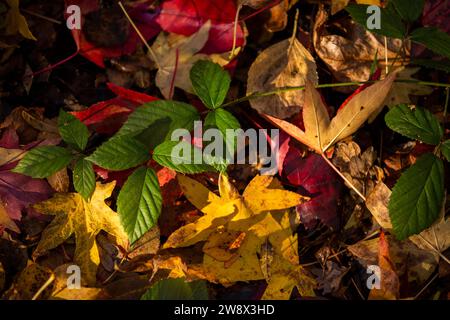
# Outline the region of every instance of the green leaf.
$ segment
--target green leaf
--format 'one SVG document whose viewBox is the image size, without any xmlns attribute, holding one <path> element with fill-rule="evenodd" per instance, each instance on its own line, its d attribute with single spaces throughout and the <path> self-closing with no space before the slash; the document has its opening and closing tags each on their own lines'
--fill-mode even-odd
<svg viewBox="0 0 450 320">
<path fill-rule="evenodd" d="M 214 110 L 209 112 L 206 117 L 204 123 L 205 127 L 210 127 L 219 129 L 226 144 L 226 148 L 232 157 L 233 156 L 237 146 L 237 139 L 234 134 L 231 136 L 226 134 L 226 129 L 231 129 L 235 130 L 240 128 L 239 121 L 229 112 L 221 108 Z"/>
<path fill-rule="evenodd" d="M 86 158 L 86 159 L 103 168 L 110 170 L 123 170 L 131 168 L 141 164 L 149 160 L 150 156 L 149 151 L 144 144 L 129 136 L 121 136 L 119 137 L 114 137 L 107 141 L 97 148 L 93 154 Z"/>
<path fill-rule="evenodd" d="M 81 159 L 76 162 L 73 172 L 73 183 L 76 191 L 83 196 L 83 198 L 87 201 L 90 197 L 95 189 L 95 174 L 92 163 L 84 159 Z"/>
<path fill-rule="evenodd" d="M 141 300 L 208 300 L 208 292 L 206 282 L 202 280 L 198 281 L 188 282 L 187 283 L 185 278 L 170 278 L 168 279 L 160 280 L 151 287 L 141 298 Z"/>
<path fill-rule="evenodd" d="M 392 3 L 394 6 L 399 15 L 406 21 L 410 22 L 414 22 L 416 20 L 421 16 L 424 5 L 425 0 L 391 0 L 390 3 Z"/>
<path fill-rule="evenodd" d="M 89 136 L 89 132 L 87 127 L 78 119 L 72 114 L 68 113 L 61 109 L 59 114 L 58 121 L 58 128 L 61 136 L 64 141 L 68 144 L 82 151 L 84 150 L 87 144 Z"/>
<path fill-rule="evenodd" d="M 214 168 L 204 162 L 202 151 L 185 141 L 166 141 L 155 148 L 153 154 L 153 159 L 161 165 L 182 173 L 191 174 L 209 171 L 214 171 Z"/>
<path fill-rule="evenodd" d="M 440 149 L 441 153 L 444 155 L 448 162 L 449 161 L 450 163 L 450 139 L 448 140 L 447 140 L 441 144 Z"/>
<path fill-rule="evenodd" d="M 410 39 L 425 46 L 429 49 L 436 53 L 444 56 L 450 59 L 450 35 L 443 31 L 433 27 L 425 27 L 419 28 L 414 30 L 410 35 Z"/>
<path fill-rule="evenodd" d="M 56 146 L 40 146 L 28 151 L 18 164 L 12 171 L 18 173 L 30 176 L 34 178 L 44 178 L 48 177 L 67 166 L 73 158 L 73 156 L 70 151 L 64 148 Z"/>
<path fill-rule="evenodd" d="M 131 135 L 135 136 L 141 133 L 157 121 L 166 118 L 168 118 L 171 122 L 169 131 L 179 128 L 184 128 L 190 131 L 194 126 L 194 121 L 200 119 L 198 112 L 194 107 L 188 104 L 176 101 L 162 100 L 157 100 L 143 105 L 139 107 L 129 116 L 127 120 L 115 136 Z"/>
<path fill-rule="evenodd" d="M 393 189 L 388 206 L 394 232 L 397 238 L 402 240 L 427 228 L 438 218 L 443 204 L 444 194 L 444 170 L 442 160 L 430 153 L 424 155 L 413 165 L 403 173 Z"/>
<path fill-rule="evenodd" d="M 385 36 L 396 38 L 403 38 L 406 34 L 406 29 L 405 25 L 401 22 L 401 17 L 396 14 L 395 10 L 389 7 L 380 9 L 381 11 L 381 29 L 367 29 L 367 20 L 371 14 L 367 14 L 368 5 L 358 5 L 352 4 L 348 6 L 347 5 L 346 9 L 354 20 L 360 24 L 366 29 L 371 32 L 379 34 Z"/>
<path fill-rule="evenodd" d="M 126 232 L 131 243 L 135 242 L 140 238 L 151 228 L 156 225 L 162 208 L 162 197 L 157 176 L 153 169 L 144 167 L 140 167 L 129 176 L 122 188 L 117 199 L 117 207 L 121 222 Z"/>
<path fill-rule="evenodd" d="M 224 70 L 217 64 L 207 60 L 199 60 L 192 66 L 190 73 L 190 77 L 194 91 L 206 106 L 212 109 L 215 109 L 221 106 L 226 96 L 230 86 L 231 79 L 227 71 Z"/>
<path fill-rule="evenodd" d="M 443 135 L 443 131 L 436 117 L 426 109 L 417 107 L 413 110 L 404 103 L 393 108 L 386 114 L 385 119 L 387 126 L 391 129 L 409 138 L 422 141 L 428 144 L 434 145 L 438 145 Z"/>
</svg>

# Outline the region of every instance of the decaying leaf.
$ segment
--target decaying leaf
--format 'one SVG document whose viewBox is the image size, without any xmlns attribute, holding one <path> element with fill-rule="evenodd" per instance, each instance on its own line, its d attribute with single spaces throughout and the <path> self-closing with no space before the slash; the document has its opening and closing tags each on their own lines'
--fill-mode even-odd
<svg viewBox="0 0 450 320">
<path fill-rule="evenodd" d="M 6 228 L 18 233 L 20 233 L 20 230 L 14 222 L 9 216 L 3 204 L 0 199 L 0 231 L 2 227 L 3 228 Z M 1 231 L 0 233 L 1 235 Z"/>
<path fill-rule="evenodd" d="M 13 35 L 19 33 L 24 37 L 31 40 L 37 40 L 33 35 L 29 29 L 28 24 L 24 16 L 20 13 L 19 4 L 19 0 L 7 0 L 8 6 L 9 6 L 9 10 L 6 16 L 6 33 L 9 35 Z"/>
<path fill-rule="evenodd" d="M 360 81 L 365 81 L 369 80 L 371 67 L 376 55 L 379 57 L 378 66 L 384 70 L 386 65 L 383 59 L 386 55 L 389 60 L 389 67 L 400 50 L 403 42 L 399 39 L 387 38 L 387 53 L 385 50 L 384 37 L 372 33 L 365 30 L 364 27 L 349 19 L 331 24 L 334 28 L 328 28 L 332 31 L 339 30 L 339 34 L 330 34 L 326 27 L 330 25 L 326 10 L 321 5 L 317 13 L 314 27 L 313 40 L 315 50 L 320 58 L 324 61 L 337 80 L 341 82 Z M 401 59 L 398 59 L 394 66 L 400 65 Z"/>
<path fill-rule="evenodd" d="M 346 7 L 350 1 L 351 0 L 331 0 L 331 14 L 333 15 Z M 356 3 L 360 4 L 364 4 L 375 5 L 380 6 L 380 0 L 356 0 Z"/>
<path fill-rule="evenodd" d="M 96 237 L 99 232 L 103 230 L 115 237 L 117 244 L 125 248 L 127 247 L 128 239 L 121 225 L 117 213 L 107 206 L 105 202 L 106 198 L 110 197 L 115 185 L 115 182 L 104 184 L 98 183 L 90 201 L 86 202 L 80 194 L 76 193 L 58 193 L 52 198 L 32 206 L 37 210 L 42 213 L 56 216 L 42 234 L 42 238 L 33 254 L 34 259 L 61 244 L 74 234 L 76 242 L 75 261 L 80 267 L 82 272 L 83 278 L 89 286 L 95 284 L 97 267 L 100 263 L 99 250 L 97 246 Z"/>
<path fill-rule="evenodd" d="M 352 98 L 343 108 L 339 110 L 334 118 L 330 120 L 327 109 L 323 102 L 319 93 L 314 87 L 313 83 L 307 81 L 305 92 L 305 103 L 303 107 L 303 118 L 305 131 L 288 122 L 269 115 L 264 115 L 267 119 L 290 135 L 295 139 L 319 153 L 321 153 L 337 142 L 349 136 L 358 130 L 361 125 L 374 113 L 381 109 L 384 105 L 383 102 L 389 91 L 396 76 L 396 73 L 391 73 L 383 80 L 376 83 L 355 95 Z"/>
<path fill-rule="evenodd" d="M 64 168 L 59 171 L 48 177 L 47 180 L 52 188 L 56 191 L 59 192 L 68 192 L 69 188 L 69 177 L 67 172 L 67 168 Z"/>
<path fill-rule="evenodd" d="M 24 150 L 18 149 L 14 149 L 4 148 L 0 147 L 0 166 L 2 166 L 9 163 L 20 160 L 25 154 Z"/>
<path fill-rule="evenodd" d="M 366 205 L 369 210 L 375 219 L 381 227 L 387 230 L 392 229 L 392 224 L 389 215 L 388 205 L 391 191 L 383 182 L 379 182 L 375 187 L 369 194 L 366 199 Z"/>
<path fill-rule="evenodd" d="M 392 88 L 385 100 L 385 104 L 390 107 L 393 107 L 399 104 L 411 104 L 410 95 L 429 95 L 433 91 L 432 87 L 427 86 L 415 83 L 397 82 L 392 85 Z M 411 77 L 420 70 L 418 68 L 402 68 L 397 68 L 398 74 L 398 80 L 418 80 Z"/>
<path fill-rule="evenodd" d="M 340 171 L 352 184 L 356 188 L 363 194 L 366 195 L 370 193 L 378 180 L 379 182 L 383 177 L 383 172 L 381 168 L 375 165 L 377 155 L 373 147 L 369 147 L 362 153 L 359 145 L 352 141 L 350 142 L 339 142 L 336 146 L 332 161 Z"/>
<path fill-rule="evenodd" d="M 285 87 L 292 86 L 300 86 L 305 85 L 307 79 L 314 84 L 318 84 L 318 76 L 316 70 L 316 65 L 314 59 L 307 49 L 295 38 L 284 40 L 273 45 L 261 52 L 251 66 L 248 74 L 247 95 L 257 92 L 266 92 Z M 300 90 L 295 90 L 282 93 L 275 95 L 257 98 L 250 100 L 251 106 L 259 112 L 268 114 L 275 117 L 284 119 L 299 112 L 304 103 L 304 92 Z"/>
<path fill-rule="evenodd" d="M 9 290 L 5 292 L 4 297 L 10 300 L 26 300 L 45 299 L 49 297 L 52 291 L 54 276 L 53 272 L 47 268 L 28 260 L 28 265 L 20 274 Z"/>
<path fill-rule="evenodd" d="M 408 281 L 422 283 L 428 279 L 435 269 L 438 263 L 434 254 L 428 250 L 424 250 L 418 247 L 410 240 L 400 241 L 396 240 L 393 236 L 385 235 L 389 245 L 390 256 L 399 277 L 407 276 Z M 368 240 L 364 240 L 348 247 L 349 251 L 353 254 L 364 267 L 378 264 L 379 238 L 376 238 Z"/>
<path fill-rule="evenodd" d="M 389 244 L 383 232 L 382 231 L 379 238 L 378 261 L 378 265 L 380 268 L 380 288 L 375 287 L 371 289 L 369 296 L 369 300 L 395 300 L 399 298 L 400 284 L 399 278 L 396 272 L 394 264 L 391 259 L 390 255 Z"/>
<path fill-rule="evenodd" d="M 423 231 L 418 235 L 411 236 L 409 239 L 416 244 L 419 248 L 430 251 L 437 255 L 436 250 L 439 252 L 443 252 L 450 247 L 450 218 L 445 219 L 443 218 L 429 228 Z"/>
</svg>

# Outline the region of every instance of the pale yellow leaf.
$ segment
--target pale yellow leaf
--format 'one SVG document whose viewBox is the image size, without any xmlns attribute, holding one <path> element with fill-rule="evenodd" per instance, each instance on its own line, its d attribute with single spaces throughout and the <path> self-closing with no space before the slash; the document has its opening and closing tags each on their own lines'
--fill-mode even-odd
<svg viewBox="0 0 450 320">
<path fill-rule="evenodd" d="M 33 254 L 35 258 L 56 247 L 61 244 L 74 234 L 76 246 L 75 253 L 75 263 L 80 266 L 82 273 L 84 279 L 88 285 L 93 285 L 96 281 L 96 273 L 100 260 L 96 237 L 99 232 L 103 230 L 115 237 L 117 244 L 125 248 L 127 247 L 128 241 L 127 237 L 120 222 L 119 215 L 106 205 L 105 200 L 110 197 L 115 185 L 115 181 L 107 184 L 102 184 L 98 183 L 90 201 L 86 202 L 80 194 L 76 193 L 57 193 L 50 199 L 34 205 L 33 208 L 44 214 L 50 215 L 54 215 L 55 217 L 48 227 L 43 231 L 41 239 L 36 249 Z"/>
</svg>

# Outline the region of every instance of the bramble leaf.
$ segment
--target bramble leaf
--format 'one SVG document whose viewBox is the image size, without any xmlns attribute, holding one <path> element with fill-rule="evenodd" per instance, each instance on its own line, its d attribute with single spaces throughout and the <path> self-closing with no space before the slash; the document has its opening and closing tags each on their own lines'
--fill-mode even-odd
<svg viewBox="0 0 450 320">
<path fill-rule="evenodd" d="M 429 153 L 422 156 L 417 162 L 404 172 L 393 188 L 388 207 L 394 233 L 398 239 L 402 240 L 427 228 L 438 218 L 442 207 L 444 195 L 444 170 L 442 161 L 433 154 Z"/>
<path fill-rule="evenodd" d="M 151 228 L 156 225 L 161 211 L 162 203 L 162 198 L 157 176 L 153 169 L 150 168 L 140 167 L 130 175 L 120 191 L 117 201 L 117 209 L 123 226 L 131 243 L 135 242 L 140 238 Z"/>
<path fill-rule="evenodd" d="M 421 141 L 433 145 L 438 145 L 443 135 L 443 130 L 435 116 L 425 108 L 415 108 L 413 111 L 408 105 L 402 104 L 393 108 L 386 114 L 385 119 L 387 126 L 391 129 L 409 138 Z"/>
<path fill-rule="evenodd" d="M 123 170 L 131 168 L 141 164 L 149 160 L 150 156 L 149 152 L 145 145 L 130 136 L 121 136 L 119 137 L 114 137 L 107 141 L 97 148 L 93 154 L 86 158 L 86 159 L 103 168 L 110 170 Z"/>
<path fill-rule="evenodd" d="M 215 109 L 221 106 L 227 94 L 230 85 L 231 79 L 227 71 L 224 70 L 217 64 L 207 60 L 200 60 L 195 63 L 190 71 L 190 77 L 194 91 L 206 106 L 212 109 Z"/>
<path fill-rule="evenodd" d="M 78 193 L 82 195 L 85 200 L 88 200 L 92 194 L 95 188 L 95 174 L 92 163 L 84 159 L 81 159 L 76 162 L 73 172 L 73 182 L 75 189 Z"/>
<path fill-rule="evenodd" d="M 208 293 L 205 281 L 201 280 L 199 281 L 187 282 L 185 278 L 176 278 L 174 279 L 170 278 L 168 279 L 160 280 L 151 287 L 141 298 L 141 300 L 208 300 Z"/>
<path fill-rule="evenodd" d="M 45 178 L 50 176 L 68 165 L 73 157 L 72 153 L 68 150 L 64 148 L 56 146 L 40 146 L 42 147 L 37 147 L 27 152 L 16 167 L 11 172 L 19 173 L 36 178 Z"/>
<path fill-rule="evenodd" d="M 72 114 L 68 113 L 61 109 L 59 114 L 58 121 L 58 128 L 61 136 L 64 141 L 68 144 L 79 149 L 80 151 L 84 150 L 87 144 L 89 136 L 89 132 L 87 126 Z"/>
</svg>

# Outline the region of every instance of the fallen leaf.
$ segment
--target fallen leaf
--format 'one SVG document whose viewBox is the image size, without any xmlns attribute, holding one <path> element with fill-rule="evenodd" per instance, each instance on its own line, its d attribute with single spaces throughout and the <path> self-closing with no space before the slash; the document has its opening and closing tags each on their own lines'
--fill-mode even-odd
<svg viewBox="0 0 450 320">
<path fill-rule="evenodd" d="M 1 228 L 6 228 L 17 233 L 20 233 L 20 230 L 14 222 L 9 216 L 5 209 L 4 205 L 0 200 L 0 231 L 1 231 Z M 3 233 L 1 232 L 0 232 L 0 234 Z"/>
<path fill-rule="evenodd" d="M 29 29 L 28 24 L 24 16 L 20 12 L 19 4 L 19 0 L 7 0 L 8 6 L 10 7 L 5 19 L 6 31 L 6 35 L 14 35 L 19 33 L 25 38 L 32 40 L 37 40 L 33 35 Z"/>
<path fill-rule="evenodd" d="M 410 95 L 430 95 L 433 91 L 432 87 L 414 83 L 400 82 L 396 82 L 392 84 L 392 88 L 385 100 L 384 104 L 390 107 L 393 107 L 399 104 L 411 104 Z M 419 68 L 398 68 L 398 80 L 418 80 L 411 76 L 418 72 Z"/>
<path fill-rule="evenodd" d="M 60 192 L 68 192 L 69 188 L 69 177 L 67 172 L 67 168 L 64 168 L 49 177 L 48 176 L 47 180 L 50 185 L 55 191 Z"/>
<path fill-rule="evenodd" d="M 391 260 L 390 255 L 389 244 L 383 232 L 381 232 L 379 240 L 378 266 L 380 267 L 380 288 L 375 287 L 371 289 L 368 300 L 396 300 L 399 298 L 400 284 L 399 278 L 396 272 L 394 264 Z"/>
<path fill-rule="evenodd" d="M 185 36 L 190 36 L 199 32 L 206 22 L 210 20 L 210 26 L 209 35 L 202 46 L 197 51 L 201 51 L 206 54 L 227 52 L 231 50 L 233 45 L 234 23 L 237 8 L 234 1 L 222 0 L 209 1 L 197 0 L 170 0 L 162 2 L 161 11 L 156 20 L 164 31 Z M 244 43 L 244 32 L 240 22 L 237 26 L 236 39 L 236 47 L 241 47 Z"/>
<path fill-rule="evenodd" d="M 369 210 L 375 219 L 381 227 L 387 230 L 392 229 L 392 224 L 389 215 L 388 205 L 391 191 L 383 182 L 379 182 L 372 191 L 366 198 L 366 205 Z"/>
<path fill-rule="evenodd" d="M 379 56 L 378 65 L 383 71 L 386 66 L 383 58 L 386 56 L 392 61 L 400 50 L 402 42 L 400 39 L 387 38 L 387 53 L 385 50 L 384 37 L 372 33 L 364 29 L 364 27 L 350 19 L 339 20 L 334 23 L 329 22 L 328 15 L 322 4 L 319 8 L 314 25 L 313 38 L 314 47 L 319 57 L 323 60 L 334 76 L 340 82 L 367 81 L 370 76 L 371 67 L 376 55 Z M 394 66 L 400 65 L 401 59 L 398 59 Z M 392 62 L 388 62 L 390 67 Z M 336 30 L 340 31 L 336 34 Z"/>
<path fill-rule="evenodd" d="M 300 221 L 308 228 L 312 228 L 316 225 L 318 220 L 332 228 L 337 229 L 339 225 L 339 220 L 337 212 L 338 202 L 343 185 L 342 180 L 326 162 L 318 154 L 312 154 L 303 160 L 295 149 L 291 148 L 285 159 L 283 170 L 285 175 L 290 183 L 297 187 L 311 197 L 310 201 L 298 205 L 296 209 L 300 216 Z"/>
<path fill-rule="evenodd" d="M 21 272 L 19 276 L 8 291 L 4 293 L 4 298 L 11 300 L 24 300 L 45 299 L 49 297 L 52 291 L 54 276 L 53 272 L 47 268 L 39 265 L 29 260 L 27 267 Z M 40 292 L 41 288 L 44 291 Z"/>
<path fill-rule="evenodd" d="M 123 55 L 127 55 L 133 53 L 136 49 L 137 45 L 142 41 L 134 30 L 130 30 L 129 35 L 125 43 L 114 47 L 102 48 L 88 41 L 82 30 L 81 30 L 75 28 L 71 30 L 72 35 L 77 46 L 77 51 L 83 56 L 100 67 L 104 68 L 104 58 L 110 58 L 119 57 Z M 157 35 L 161 29 L 155 20 L 157 15 L 149 13 L 145 10 L 146 4 L 144 3 L 139 3 L 126 8 L 131 18 L 147 41 Z M 85 16 L 90 13 L 97 11 L 100 6 L 98 2 L 86 0 L 66 0 L 65 2 L 66 8 L 71 5 L 76 5 L 80 7 L 82 16 Z M 65 10 L 65 12 L 65 19 L 69 18 Z M 86 19 L 82 19 L 83 24 Z M 114 23 L 117 21 L 111 21 Z"/>
<path fill-rule="evenodd" d="M 295 38 L 284 40 L 273 45 L 261 52 L 251 66 L 248 73 L 247 91 L 247 95 L 257 92 L 266 92 L 289 86 L 303 86 L 308 80 L 314 84 L 318 84 L 318 76 L 316 70 L 316 65 L 314 59 L 307 49 Z M 295 90 L 265 97 L 261 97 L 250 100 L 250 105 L 259 112 L 267 114 L 271 116 L 284 119 L 293 115 L 299 112 L 304 103 L 304 92 L 300 90 Z"/>
<path fill-rule="evenodd" d="M 331 0 L 331 14 L 333 15 L 346 7 L 350 1 L 351 0 Z M 380 0 L 356 0 L 356 3 L 361 4 L 375 5 L 380 7 L 381 5 Z"/>
<path fill-rule="evenodd" d="M 409 282 L 417 282 L 420 284 L 427 280 L 434 271 L 438 263 L 435 254 L 434 254 L 428 250 L 424 250 L 418 247 L 410 240 L 400 241 L 396 240 L 393 236 L 385 235 L 389 245 L 390 256 L 399 277 L 406 276 Z M 378 265 L 379 238 L 375 238 L 368 240 L 363 240 L 355 244 L 349 246 L 348 249 L 352 255 L 354 255 L 363 266 L 374 265 Z"/>
<path fill-rule="evenodd" d="M 102 229 L 115 237 L 117 244 L 125 248 L 127 247 L 127 237 L 120 223 L 118 215 L 105 204 L 105 199 L 110 197 L 116 183 L 112 182 L 113 183 L 103 184 L 98 183 L 90 201 L 86 202 L 82 196 L 77 193 L 59 193 L 49 200 L 39 203 L 33 206 L 37 210 L 42 213 L 56 216 L 50 224 L 43 232 L 41 239 L 36 249 L 33 254 L 35 258 L 56 247 L 61 244 L 74 234 L 76 242 L 75 261 L 80 267 L 82 271 L 83 278 L 89 286 L 96 283 L 96 273 L 100 260 L 96 239 L 97 235 Z"/>
<path fill-rule="evenodd" d="M 355 95 L 346 105 L 346 106 L 338 111 L 335 117 L 330 120 L 328 113 L 319 93 L 311 82 L 306 81 L 305 98 L 305 103 L 303 107 L 303 120 L 305 128 L 304 131 L 289 122 L 267 115 L 263 116 L 290 135 L 295 139 L 319 153 L 326 151 L 332 145 L 356 132 L 363 123 L 374 113 L 384 106 L 383 102 L 391 87 L 396 75 L 395 73 L 391 73 L 383 80 L 376 83 Z"/>
<path fill-rule="evenodd" d="M 174 232 L 165 243 L 164 248 L 188 246 L 201 241 L 206 241 L 203 247 L 203 274 L 208 275 L 208 280 L 228 285 L 234 282 L 266 279 L 270 285 L 273 276 L 285 274 L 284 282 L 290 282 L 286 285 L 289 289 L 288 296 L 294 287 L 304 285 L 304 282 L 292 281 L 292 272 L 285 269 L 292 267 L 299 272 L 297 245 L 297 238 L 293 233 L 289 213 L 286 209 L 306 200 L 306 198 L 291 192 L 282 190 L 280 184 L 270 176 L 256 176 L 248 185 L 241 196 L 230 182 L 226 176 L 221 175 L 219 179 L 219 187 L 220 197 L 211 192 L 198 182 L 184 176 L 178 177 L 182 189 L 185 195 L 191 203 L 204 213 L 204 216 Z M 266 278 L 262 270 L 259 257 L 262 246 L 267 240 L 274 249 L 274 255 L 283 261 L 274 267 L 270 266 L 270 278 Z M 312 293 L 303 287 L 299 287 L 299 291 Z"/>
<path fill-rule="evenodd" d="M 160 33 L 153 44 L 152 49 L 156 57 L 158 69 L 156 76 L 156 84 L 166 99 L 171 99 L 170 94 L 173 86 L 180 88 L 190 93 L 194 93 L 190 79 L 189 74 L 192 67 L 195 62 L 202 59 L 208 59 L 208 55 L 198 53 L 204 46 L 208 38 L 211 25 L 211 21 L 207 20 L 198 31 L 188 37 L 171 33 L 170 34 Z"/>
<path fill-rule="evenodd" d="M 112 83 L 108 83 L 107 85 L 110 90 L 118 96 L 115 98 L 99 102 L 84 110 L 72 112 L 76 117 L 86 125 L 91 127 L 99 133 L 110 134 L 115 133 L 126 120 L 129 114 L 139 106 L 145 103 L 157 100 L 157 98 L 135 91 L 118 86 Z"/>
</svg>

